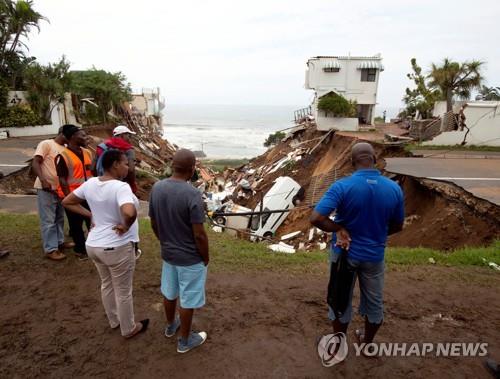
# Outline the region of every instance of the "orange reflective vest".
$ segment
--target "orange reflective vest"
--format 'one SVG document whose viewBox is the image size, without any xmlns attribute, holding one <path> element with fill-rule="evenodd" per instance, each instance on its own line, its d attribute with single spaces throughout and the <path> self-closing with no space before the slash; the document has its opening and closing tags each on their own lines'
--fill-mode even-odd
<svg viewBox="0 0 500 379">
<path fill-rule="evenodd" d="M 85 181 L 92 177 L 91 169 L 92 159 L 90 151 L 86 149 L 82 148 L 84 160 L 83 164 L 79 157 L 73 152 L 69 148 L 65 148 L 60 154 L 60 155 L 65 161 L 68 171 L 67 182 L 70 192 L 72 192 L 77 188 L 82 185 Z M 61 199 L 65 197 L 61 184 L 59 183 L 57 190 L 58 195 Z"/>
</svg>

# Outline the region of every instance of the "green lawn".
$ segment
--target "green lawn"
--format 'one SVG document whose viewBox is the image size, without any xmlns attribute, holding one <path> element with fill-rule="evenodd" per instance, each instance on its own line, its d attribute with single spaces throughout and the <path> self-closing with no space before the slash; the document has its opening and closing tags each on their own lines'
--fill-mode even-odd
<svg viewBox="0 0 500 379">
<path fill-rule="evenodd" d="M 321 274 L 328 270 L 327 251 L 299 252 L 292 254 L 275 253 L 268 250 L 263 243 L 253 243 L 235 238 L 225 234 L 209 231 L 211 258 L 211 270 L 228 272 L 269 271 L 296 274 Z M 482 248 L 465 248 L 450 252 L 444 252 L 423 248 L 388 248 L 386 254 L 386 261 L 390 268 L 396 269 L 414 265 L 431 265 L 429 257 L 435 261 L 434 265 L 445 266 L 488 266 L 483 260 L 500 264 L 500 240 L 490 246 Z M 0 214 L 0 247 L 9 249 L 13 252 L 30 250 L 34 253 L 41 252 L 41 246 L 38 219 L 35 215 Z M 140 221 L 141 241 L 141 248 L 147 258 L 142 260 L 142 264 L 157 267 L 160 259 L 159 254 L 159 244 L 153 234 L 148 220 L 144 219 Z"/>
</svg>

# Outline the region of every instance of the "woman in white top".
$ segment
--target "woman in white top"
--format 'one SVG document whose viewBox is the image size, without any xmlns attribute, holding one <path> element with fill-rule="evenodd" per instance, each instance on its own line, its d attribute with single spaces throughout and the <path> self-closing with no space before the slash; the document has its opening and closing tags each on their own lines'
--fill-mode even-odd
<svg viewBox="0 0 500 379">
<path fill-rule="evenodd" d="M 94 263 L 101 278 L 101 292 L 102 300 L 111 328 L 120 327 L 122 336 L 129 338 L 145 331 L 149 323 L 149 318 L 136 323 L 134 317 L 132 291 L 133 285 L 133 275 L 135 267 L 135 245 L 139 240 L 138 234 L 137 211 L 139 203 L 128 184 L 120 180 L 128 175 L 128 159 L 122 151 L 112 149 L 105 152 L 102 161 L 104 172 L 103 176 L 91 178 L 70 194 L 63 201 L 63 206 L 86 217 L 91 217 L 93 226 L 89 232 L 86 244 L 88 255 Z M 86 200 L 90 208 L 90 212 L 79 204 Z"/>
</svg>

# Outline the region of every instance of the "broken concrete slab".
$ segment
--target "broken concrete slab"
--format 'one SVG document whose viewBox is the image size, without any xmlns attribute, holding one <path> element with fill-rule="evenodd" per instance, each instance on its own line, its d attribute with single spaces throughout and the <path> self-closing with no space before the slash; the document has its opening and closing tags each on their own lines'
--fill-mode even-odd
<svg viewBox="0 0 500 379">
<path fill-rule="evenodd" d="M 291 239 L 292 239 L 298 236 L 303 233 L 301 231 L 297 231 L 295 232 L 294 232 L 284 235 L 281 237 L 281 241 L 285 241 Z"/>
<path fill-rule="evenodd" d="M 292 246 L 284 243 L 284 242 L 280 242 L 277 244 L 272 244 L 267 247 L 272 250 L 272 251 L 286 253 L 288 254 L 292 254 L 296 252 L 295 248 Z"/>
</svg>

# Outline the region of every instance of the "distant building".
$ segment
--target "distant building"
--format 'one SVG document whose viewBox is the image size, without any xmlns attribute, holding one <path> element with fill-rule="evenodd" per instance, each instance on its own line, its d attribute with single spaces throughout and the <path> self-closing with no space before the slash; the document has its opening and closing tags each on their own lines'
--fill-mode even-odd
<svg viewBox="0 0 500 379">
<path fill-rule="evenodd" d="M 140 113 L 146 116 L 161 116 L 161 112 L 165 106 L 165 102 L 164 98 L 160 95 L 160 91 L 159 87 L 151 89 L 144 88 L 138 93 L 132 93 L 132 100 L 130 104 L 131 108 L 131 111 Z"/>
<path fill-rule="evenodd" d="M 305 88 L 315 90 L 315 96 L 312 106 L 312 110 L 319 130 L 328 130 L 334 128 L 341 130 L 357 130 L 359 124 L 373 124 L 375 116 L 375 107 L 377 103 L 377 92 L 380 72 L 384 70 L 380 54 L 370 57 L 338 56 L 317 56 L 308 60 L 305 81 Z M 333 91 L 349 100 L 357 101 L 357 120 L 353 118 L 336 118 L 326 115 L 317 109 L 319 98 Z"/>
</svg>

